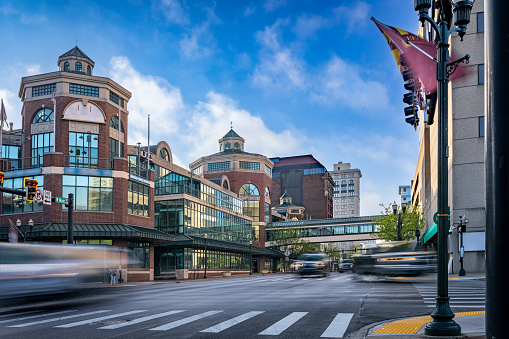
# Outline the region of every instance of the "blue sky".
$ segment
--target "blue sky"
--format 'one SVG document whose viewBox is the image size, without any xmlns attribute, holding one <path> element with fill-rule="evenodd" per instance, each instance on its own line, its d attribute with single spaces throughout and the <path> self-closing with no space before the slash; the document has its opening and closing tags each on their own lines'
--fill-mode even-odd
<svg viewBox="0 0 509 339">
<path fill-rule="evenodd" d="M 57 58 L 77 44 L 95 63 L 94 75 L 110 77 L 133 93 L 129 105 L 129 144 L 147 143 L 147 115 L 151 114 L 151 142 L 167 140 L 177 164 L 184 167 L 199 157 L 219 151 L 218 140 L 228 131 L 232 121 L 234 130 L 246 139 L 245 150 L 270 157 L 312 154 L 331 171 L 337 161 L 348 162 L 362 171 L 361 188 L 361 215 L 371 215 L 381 212 L 379 204 L 399 201 L 398 186 L 408 184 L 413 179 L 418 153 L 418 134 L 404 120 L 402 97 L 404 92 L 402 80 L 386 42 L 369 17 L 373 16 L 381 22 L 416 33 L 418 26 L 417 15 L 413 9 L 413 1 L 405 0 L 348 1 L 340 0 L 267 0 L 253 1 L 201 0 L 47 1 L 7 1 L 0 2 L 0 97 L 4 99 L 9 120 L 18 129 L 21 124 L 21 102 L 17 96 L 22 76 L 57 71 Z"/>
</svg>

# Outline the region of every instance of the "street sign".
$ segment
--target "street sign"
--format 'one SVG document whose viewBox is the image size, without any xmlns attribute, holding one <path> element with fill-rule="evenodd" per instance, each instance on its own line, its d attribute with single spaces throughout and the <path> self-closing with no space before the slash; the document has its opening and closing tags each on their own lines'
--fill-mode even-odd
<svg viewBox="0 0 509 339">
<path fill-rule="evenodd" d="M 68 198 L 59 197 L 55 197 L 55 202 L 58 203 L 64 204 L 68 204 Z"/>
<path fill-rule="evenodd" d="M 43 190 L 43 204 L 47 205 L 51 205 L 51 200 L 52 192 L 47 190 Z"/>
<path fill-rule="evenodd" d="M 287 249 L 284 253 L 287 258 L 291 253 L 290 253 Z"/>
<path fill-rule="evenodd" d="M 43 197 L 42 191 L 40 190 L 36 190 L 35 194 L 34 199 L 38 201 L 42 201 Z"/>
</svg>

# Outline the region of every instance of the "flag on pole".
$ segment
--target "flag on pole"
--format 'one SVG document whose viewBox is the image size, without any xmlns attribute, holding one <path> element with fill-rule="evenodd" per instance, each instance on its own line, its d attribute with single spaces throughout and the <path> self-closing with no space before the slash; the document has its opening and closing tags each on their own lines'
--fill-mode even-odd
<svg viewBox="0 0 509 339">
<path fill-rule="evenodd" d="M 53 90 L 52 94 L 52 98 L 51 100 L 55 106 L 56 104 L 56 90 Z"/>
<path fill-rule="evenodd" d="M 407 31 L 383 24 L 372 17 L 372 19 L 384 36 L 388 43 L 399 69 L 401 73 L 406 69 L 405 66 L 412 68 L 414 72 L 420 79 L 425 88 L 426 92 L 436 92 L 437 87 L 436 74 L 436 64 L 437 46 L 435 42 L 426 41 L 418 36 Z"/>
<path fill-rule="evenodd" d="M 5 122 L 7 126 L 7 117 L 4 104 L 3 101 L 3 99 L 1 99 L 1 108 L 0 110 L 1 114 L 0 120 L 1 118 L 1 126 L 3 129 L 4 122 Z"/>
</svg>

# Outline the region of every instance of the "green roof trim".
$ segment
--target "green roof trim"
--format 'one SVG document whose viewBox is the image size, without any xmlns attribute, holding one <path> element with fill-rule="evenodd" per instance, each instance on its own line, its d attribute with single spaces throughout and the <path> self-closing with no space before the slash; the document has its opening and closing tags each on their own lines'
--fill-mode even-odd
<svg viewBox="0 0 509 339">
<path fill-rule="evenodd" d="M 434 221 L 428 228 L 425 234 L 424 238 L 423 243 L 425 243 L 429 240 L 437 233 L 438 229 L 438 227 L 436 223 Z"/>
</svg>

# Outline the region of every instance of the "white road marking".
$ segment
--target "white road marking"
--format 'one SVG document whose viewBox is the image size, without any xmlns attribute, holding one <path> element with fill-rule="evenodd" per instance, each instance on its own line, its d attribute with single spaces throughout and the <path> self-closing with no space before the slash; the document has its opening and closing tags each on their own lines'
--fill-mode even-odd
<svg viewBox="0 0 509 339">
<path fill-rule="evenodd" d="M 321 336 L 323 338 L 342 338 L 345 333 L 354 314 L 352 313 L 338 313 L 329 326 L 323 333 Z"/>
<path fill-rule="evenodd" d="M 206 312 L 193 316 L 189 317 L 169 323 L 158 327 L 152 328 L 150 330 L 160 331 L 164 331 L 175 328 L 182 325 L 201 319 L 224 311 L 220 310 L 217 310 L 219 311 L 210 311 Z"/>
<path fill-rule="evenodd" d="M 69 310 L 65 311 L 56 312 L 41 314 L 32 316 L 24 317 L 13 319 L 4 320 L 0 321 L 0 323 L 5 323 L 17 321 L 22 320 L 32 319 L 37 318 L 54 315 L 61 314 L 69 313 L 71 312 L 75 312 L 78 310 Z"/>
<path fill-rule="evenodd" d="M 280 334 L 308 313 L 309 312 L 294 312 L 282 319 L 265 330 L 259 333 L 259 335 L 278 335 Z"/>
<path fill-rule="evenodd" d="M 53 327 L 62 328 L 66 328 L 78 326 L 88 324 L 99 321 L 104 320 L 120 317 L 127 315 L 144 312 L 146 312 L 146 310 L 137 310 L 133 311 L 127 312 L 101 317 L 95 318 L 77 322 L 62 325 L 56 326 Z"/>
<path fill-rule="evenodd" d="M 262 313 L 264 313 L 264 311 L 251 311 L 221 323 L 213 326 L 199 332 L 201 332 L 218 333 L 237 324 L 242 322 Z"/>
<path fill-rule="evenodd" d="M 51 322 L 58 321 L 75 318 L 90 315 L 102 313 L 112 311 L 110 310 L 98 310 L 100 311 L 89 312 L 81 314 L 77 314 L 68 316 L 61 317 L 42 320 L 26 323 L 16 325 L 8 326 L 9 327 L 24 327 L 28 326 L 41 324 Z"/>
<path fill-rule="evenodd" d="M 98 328 L 101 329 L 114 329 L 135 324 L 154 319 L 174 314 L 182 312 L 185 312 L 182 310 L 174 310 L 176 311 L 171 311 L 153 315 L 140 318 L 127 322 L 123 323 L 110 325 Z"/>
</svg>

